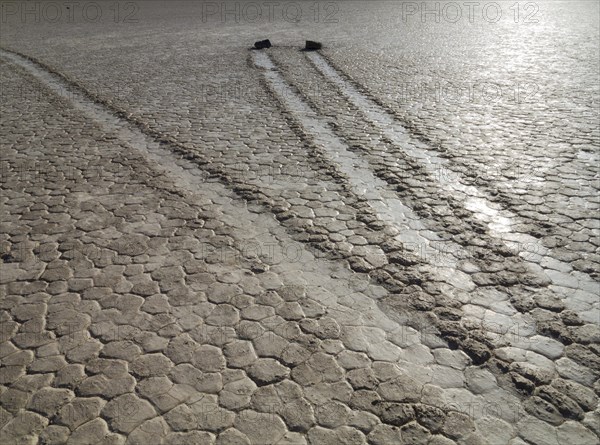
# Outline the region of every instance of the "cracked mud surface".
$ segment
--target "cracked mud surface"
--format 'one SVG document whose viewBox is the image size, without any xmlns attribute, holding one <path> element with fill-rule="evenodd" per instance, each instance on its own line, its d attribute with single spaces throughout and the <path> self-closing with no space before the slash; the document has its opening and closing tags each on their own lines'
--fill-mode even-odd
<svg viewBox="0 0 600 445">
<path fill-rule="evenodd" d="M 2 213 L 0 241 L 0 443 L 389 444 L 596 444 L 599 433 L 600 308 L 598 298 L 597 141 L 593 132 L 571 151 L 550 147 L 544 158 L 557 164 L 543 172 L 529 156 L 516 156 L 510 144 L 493 148 L 496 163 L 520 162 L 519 171 L 535 170 L 535 174 L 510 178 L 509 168 L 484 181 L 478 173 L 486 159 L 469 147 L 460 124 L 441 135 L 427 127 L 436 107 L 417 118 L 382 91 L 383 85 L 366 78 L 373 53 L 358 61 L 339 49 L 307 54 L 286 46 L 259 53 L 239 49 L 212 62 L 209 49 L 185 46 L 191 30 L 165 41 L 153 40 L 157 64 L 147 65 L 143 52 L 120 54 L 100 46 L 96 55 L 71 56 L 60 39 L 43 48 L 13 42 L 0 52 L 2 88 Z M 244 73 L 234 80 L 245 93 L 207 99 L 197 96 L 214 73 Z M 130 44 L 138 45 L 149 36 L 134 33 Z M 188 55 L 169 55 L 174 46 Z M 552 134 L 559 142 L 571 136 Z"/>
</svg>

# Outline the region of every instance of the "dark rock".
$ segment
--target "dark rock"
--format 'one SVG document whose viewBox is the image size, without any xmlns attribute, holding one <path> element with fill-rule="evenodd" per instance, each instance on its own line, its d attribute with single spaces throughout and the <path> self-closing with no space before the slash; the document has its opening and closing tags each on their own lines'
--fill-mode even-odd
<svg viewBox="0 0 600 445">
<path fill-rule="evenodd" d="M 381 221 L 374 221 L 369 223 L 368 222 L 368 227 L 373 230 L 376 231 L 381 230 L 385 228 L 385 223 Z"/>
<path fill-rule="evenodd" d="M 436 295 L 435 298 L 436 305 L 446 308 L 453 309 L 459 309 L 462 305 L 461 301 L 456 298 L 456 297 L 445 294 L 441 294 Z M 458 320 L 459 318 L 454 319 Z"/>
<path fill-rule="evenodd" d="M 388 282 L 392 279 L 391 275 L 387 272 L 381 269 L 377 269 L 377 270 L 370 272 L 370 276 L 374 281 L 375 282 L 379 284 L 384 284 Z"/>
<path fill-rule="evenodd" d="M 383 242 L 381 245 L 381 247 L 384 251 L 388 253 L 403 250 L 403 244 L 400 242 L 392 238 Z M 389 260 L 392 262 L 394 261 Z"/>
<path fill-rule="evenodd" d="M 286 221 L 288 220 L 296 217 L 296 215 L 295 213 L 290 211 L 288 211 L 280 213 L 276 216 L 279 221 Z"/>
<path fill-rule="evenodd" d="M 535 319 L 539 323 L 556 323 L 560 324 L 561 320 L 560 315 L 554 312 L 537 307 L 530 311 L 530 313 Z"/>
<path fill-rule="evenodd" d="M 416 310 L 423 311 L 428 311 L 432 310 L 435 306 L 435 301 L 434 297 L 423 292 L 417 292 L 408 296 L 408 302 L 409 306 Z"/>
<path fill-rule="evenodd" d="M 306 43 L 305 50 L 309 51 L 313 51 L 322 49 L 322 43 L 314 41 L 307 40 Z"/>
<path fill-rule="evenodd" d="M 519 277 L 519 282 L 525 286 L 544 287 L 553 283 L 545 275 L 539 274 L 524 274 Z"/>
<path fill-rule="evenodd" d="M 527 297 L 516 296 L 512 296 L 510 300 L 514 307 L 519 311 L 525 313 L 535 308 L 536 306 L 535 302 L 534 302 L 533 298 Z"/>
<path fill-rule="evenodd" d="M 255 42 L 254 47 L 256 49 L 260 50 L 270 48 L 272 47 L 271 41 L 267 39 L 265 40 Z"/>
<path fill-rule="evenodd" d="M 592 352 L 598 356 L 600 357 L 600 344 L 595 343 L 593 344 L 587 345 L 587 348 Z"/>
<path fill-rule="evenodd" d="M 417 293 L 423 292 L 423 289 L 418 285 L 414 284 L 412 285 L 403 287 L 402 294 L 411 295 Z"/>
<path fill-rule="evenodd" d="M 493 350 L 495 347 L 494 342 L 489 339 L 485 331 L 480 329 L 481 330 L 476 330 L 469 332 L 469 336 L 471 339 L 476 341 L 482 344 L 490 350 Z"/>
<path fill-rule="evenodd" d="M 1 258 L 4 263 L 12 263 L 17 262 L 13 256 L 9 253 L 1 255 Z"/>
<path fill-rule="evenodd" d="M 362 258 L 363 257 L 354 256 L 348 259 L 348 261 L 351 269 L 356 272 L 361 273 L 368 273 L 372 271 L 374 267 Z"/>
<path fill-rule="evenodd" d="M 592 323 L 577 327 L 572 327 L 570 330 L 572 334 L 572 337 L 575 342 L 584 344 L 589 345 L 596 343 L 600 343 L 600 328 L 595 324 L 590 324 Z"/>
<path fill-rule="evenodd" d="M 492 372 L 496 370 L 498 370 L 501 374 L 505 374 L 509 372 L 510 363 L 495 357 L 493 357 L 488 360 L 487 364 Z"/>
<path fill-rule="evenodd" d="M 497 274 L 497 283 L 502 286 L 511 286 L 516 284 L 520 282 L 520 277 L 516 274 L 510 272 L 504 271 L 502 271 Z"/>
<path fill-rule="evenodd" d="M 266 272 L 269 270 L 269 266 L 266 264 L 257 262 L 253 262 L 251 265 L 251 269 L 254 273 L 258 274 Z"/>
<path fill-rule="evenodd" d="M 585 273 L 591 274 L 592 273 L 597 273 L 598 271 L 598 266 L 592 262 L 591 261 L 583 260 L 577 260 L 572 263 L 572 265 L 575 269 Z"/>
<path fill-rule="evenodd" d="M 415 284 L 420 286 L 423 282 L 423 281 L 422 277 L 417 274 L 416 273 L 407 271 L 408 272 L 398 272 L 395 276 L 396 279 L 400 281 L 406 285 L 411 285 Z"/>
</svg>

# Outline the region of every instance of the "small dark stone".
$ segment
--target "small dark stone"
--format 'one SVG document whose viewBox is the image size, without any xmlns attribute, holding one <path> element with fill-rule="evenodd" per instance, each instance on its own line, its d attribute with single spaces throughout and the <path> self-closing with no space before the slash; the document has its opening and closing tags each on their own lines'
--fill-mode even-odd
<svg viewBox="0 0 600 445">
<path fill-rule="evenodd" d="M 406 272 L 398 272 L 395 276 L 396 279 L 400 281 L 406 285 L 418 285 L 420 286 L 423 282 L 423 281 L 422 277 L 413 272 L 409 271 L 404 271 Z"/>
<path fill-rule="evenodd" d="M 372 279 L 377 283 L 380 284 L 389 282 L 392 278 L 390 274 L 382 269 L 378 269 L 373 271 L 369 274 Z"/>
<path fill-rule="evenodd" d="M 264 49 L 271 48 L 272 46 L 271 41 L 267 39 L 265 40 L 255 42 L 254 47 L 259 50 Z"/>
<path fill-rule="evenodd" d="M 382 230 L 385 228 L 385 223 L 381 221 L 374 221 L 369 223 L 368 222 L 368 227 L 373 230 L 375 231 Z"/>
<path fill-rule="evenodd" d="M 582 326 L 575 327 L 571 327 L 569 330 L 572 334 L 573 341 L 581 344 L 590 345 L 598 342 L 599 332 L 598 325 L 590 323 Z"/>
<path fill-rule="evenodd" d="M 293 218 L 297 215 L 293 212 L 287 211 L 285 212 L 280 213 L 277 215 L 277 219 L 280 221 L 285 221 Z"/>
<path fill-rule="evenodd" d="M 252 272 L 256 273 L 257 274 L 263 273 L 269 270 L 269 266 L 263 263 L 255 262 L 256 263 L 252 263 L 251 268 Z"/>
<path fill-rule="evenodd" d="M 456 297 L 445 294 L 435 294 L 435 301 L 436 305 L 444 308 L 451 309 L 458 309 L 463 305 Z M 460 318 L 455 318 L 455 320 L 459 320 Z M 443 316 L 439 318 L 444 318 Z"/>
<path fill-rule="evenodd" d="M 355 256 L 348 259 L 348 261 L 352 270 L 359 273 L 369 273 L 375 268 L 361 257 Z"/>
<path fill-rule="evenodd" d="M 510 367 L 510 363 L 504 361 L 494 357 L 489 359 L 487 363 L 491 370 L 497 369 L 499 372 L 503 374 L 507 374 L 509 371 Z"/>
<path fill-rule="evenodd" d="M 543 287 L 552 284 L 548 278 L 543 275 L 539 274 L 522 274 L 519 278 L 520 283 L 523 285 L 528 286 Z"/>
<path fill-rule="evenodd" d="M 307 40 L 306 43 L 305 50 L 309 51 L 313 51 L 322 49 L 322 43 L 314 41 Z"/>
<path fill-rule="evenodd" d="M 530 311 L 530 313 L 535 319 L 539 323 L 556 323 L 561 324 L 561 319 L 560 315 L 554 312 L 537 307 Z"/>
<path fill-rule="evenodd" d="M 562 379 L 554 379 L 552 382 L 552 386 L 578 403 L 585 411 L 592 411 L 597 407 L 598 399 L 593 390 L 574 382 Z"/>
<path fill-rule="evenodd" d="M 572 265 L 575 269 L 588 274 L 597 273 L 598 271 L 598 266 L 592 262 L 587 260 L 577 260 L 572 263 Z"/>
<path fill-rule="evenodd" d="M 2 259 L 4 263 L 12 263 L 16 262 L 16 260 L 11 254 L 7 253 L 8 254 L 3 254 L 0 258 Z"/>
<path fill-rule="evenodd" d="M 400 242 L 394 239 L 390 239 L 381 243 L 381 248 L 385 251 L 383 252 L 389 253 L 398 251 L 403 250 L 403 244 Z M 393 262 L 392 260 L 389 261 Z"/>
<path fill-rule="evenodd" d="M 592 344 L 587 345 L 587 348 L 592 352 L 598 356 L 600 357 L 600 345 L 596 343 Z"/>
</svg>

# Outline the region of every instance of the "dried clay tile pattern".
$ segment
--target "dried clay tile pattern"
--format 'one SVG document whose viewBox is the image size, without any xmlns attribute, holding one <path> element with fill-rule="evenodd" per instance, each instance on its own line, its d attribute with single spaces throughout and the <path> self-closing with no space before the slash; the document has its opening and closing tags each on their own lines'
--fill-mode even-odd
<svg viewBox="0 0 600 445">
<path fill-rule="evenodd" d="M 345 56 L 328 44 L 320 54 L 277 47 L 262 51 L 272 67 L 254 51 L 234 52 L 214 67 L 211 57 L 191 57 L 202 69 L 162 64 L 148 66 L 141 54 L 128 54 L 127 75 L 117 96 L 106 87 L 114 73 L 98 68 L 118 53 L 103 53 L 101 57 L 70 58 L 49 46 L 35 55 L 46 65 L 34 64 L 11 52 L 2 52 L 2 218 L 0 288 L 0 443 L 121 443 L 430 444 L 595 444 L 598 440 L 598 298 L 584 287 L 598 279 L 594 255 L 593 218 L 584 212 L 568 224 L 551 216 L 565 231 L 553 246 L 541 215 L 527 212 L 519 200 L 537 202 L 535 186 L 522 196 L 503 188 L 496 196 L 484 180 L 472 183 L 504 218 L 509 212 L 513 230 L 529 234 L 540 231 L 544 251 L 527 239 L 507 244 L 464 198 L 448 190 L 443 181 L 467 180 L 482 169 L 452 169 L 463 162 L 452 157 L 436 171 L 406 148 L 435 148 L 436 142 L 411 138 L 401 143 L 383 132 L 374 115 L 399 121 L 399 113 L 366 88 L 362 70 L 369 58 L 339 67 Z M 229 72 L 232 66 L 244 70 L 243 95 L 237 95 L 190 99 L 209 82 L 208 72 Z M 401 203 L 402 218 L 380 204 L 386 200 Z M 167 41 L 157 43 L 157 52 L 171 50 Z M 148 77 L 144 92 L 131 87 Z M 174 84 L 172 76 L 183 76 L 187 82 Z M 31 84 L 36 94 L 22 97 Z M 66 80 L 49 71 L 65 72 Z M 409 129 L 418 136 L 419 123 Z"/>
</svg>

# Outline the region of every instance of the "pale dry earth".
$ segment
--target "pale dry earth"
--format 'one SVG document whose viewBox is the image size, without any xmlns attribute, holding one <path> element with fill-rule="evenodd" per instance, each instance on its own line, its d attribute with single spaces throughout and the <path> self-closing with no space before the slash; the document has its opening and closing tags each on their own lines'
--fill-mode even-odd
<svg viewBox="0 0 600 445">
<path fill-rule="evenodd" d="M 199 20 L 200 5 L 182 1 L 170 14 L 159 2 L 144 2 L 137 23 L 73 23 L 2 27 L 2 87 L 0 323 L 0 443 L 279 444 L 598 444 L 600 348 L 597 80 L 593 31 L 577 53 L 584 66 L 569 59 L 577 38 L 595 28 L 583 18 L 595 8 L 584 2 L 561 16 L 549 6 L 541 11 L 542 23 L 525 29 L 514 39 L 537 35 L 505 73 L 502 68 L 512 40 L 484 58 L 444 46 L 434 28 L 429 47 L 388 40 L 385 54 L 353 42 L 365 36 L 354 4 L 337 4 L 341 22 L 308 21 L 303 31 L 283 21 L 256 26 Z M 427 96 L 401 101 L 410 82 L 438 77 L 467 83 L 486 71 L 489 82 L 512 82 L 527 74 L 527 82 L 546 85 L 542 101 L 439 101 Z M 308 30 L 332 40 L 321 53 L 301 53 L 297 44 Z M 575 16 L 582 22 L 574 38 L 548 31 L 548 20 L 570 23 Z M 279 45 L 265 52 L 248 51 L 247 45 L 267 31 Z M 561 38 L 565 51 L 551 58 L 545 53 Z M 418 23 L 401 31 L 404 38 L 422 35 Z M 386 1 L 362 16 L 385 16 Z M 534 53 L 545 68 L 532 69 L 525 57 Z M 486 23 L 468 32 L 451 28 L 453 35 L 485 32 Z M 446 50 L 453 55 L 442 66 L 435 53 Z M 460 74 L 458 60 L 474 69 Z M 515 31 L 503 21 L 501 33 Z"/>
</svg>

